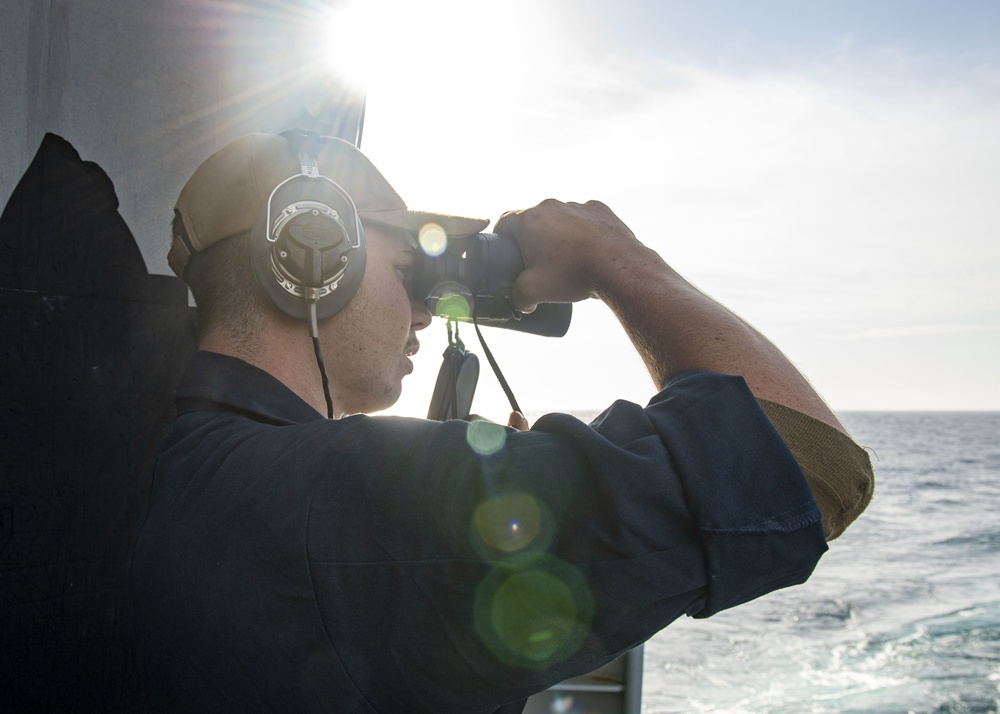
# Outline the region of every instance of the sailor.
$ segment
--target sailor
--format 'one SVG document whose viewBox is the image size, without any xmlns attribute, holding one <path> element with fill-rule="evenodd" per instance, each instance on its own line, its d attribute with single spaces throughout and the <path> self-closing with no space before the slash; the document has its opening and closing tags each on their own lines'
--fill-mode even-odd
<svg viewBox="0 0 1000 714">
<path fill-rule="evenodd" d="M 866 507 L 874 488 L 870 461 L 802 374 L 758 331 L 686 281 L 601 203 L 546 202 L 501 216 L 494 231 L 517 240 L 525 262 L 510 299 L 524 313 L 543 303 L 601 299 L 618 317 L 656 384 L 645 406 L 618 400 L 589 425 L 560 413 L 544 416 L 526 430 L 485 423 L 368 416 L 395 403 L 431 314 L 410 287 L 419 230 L 432 223 L 455 241 L 483 231 L 488 221 L 411 211 L 370 161 L 347 141 L 257 134 L 227 144 L 198 168 L 177 199 L 170 267 L 189 284 L 197 304 L 200 344 L 175 395 L 178 415 L 166 433 L 156 463 L 149 512 L 136 543 L 133 571 L 136 623 L 148 704 L 156 711 L 519 712 L 528 696 L 569 677 L 592 671 L 647 639 L 682 615 L 705 617 L 808 578 L 827 545 Z"/>
</svg>

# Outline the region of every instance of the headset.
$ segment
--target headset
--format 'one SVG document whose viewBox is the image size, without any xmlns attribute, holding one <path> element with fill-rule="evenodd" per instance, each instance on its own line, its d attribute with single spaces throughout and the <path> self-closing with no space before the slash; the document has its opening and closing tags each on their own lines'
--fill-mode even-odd
<svg viewBox="0 0 1000 714">
<path fill-rule="evenodd" d="M 357 292 L 365 272 L 366 250 L 364 234 L 357 208 L 348 193 L 335 182 L 319 173 L 318 158 L 323 138 L 313 132 L 292 130 L 280 134 L 290 143 L 290 150 L 298 157 L 301 172 L 285 179 L 274 188 L 252 227 L 251 240 L 253 272 L 258 283 L 271 303 L 287 316 L 308 322 L 323 386 L 329 419 L 333 417 L 333 406 L 319 341 L 318 322 L 333 316 L 346 307 Z"/>
<path fill-rule="evenodd" d="M 282 312 L 292 318 L 309 322 L 314 329 L 316 322 L 333 316 L 346 307 L 358 290 L 365 272 L 366 250 L 363 228 L 354 202 L 345 190 L 332 180 L 319 172 L 318 159 L 323 138 L 314 133 L 294 130 L 280 134 L 289 141 L 291 151 L 298 156 L 301 172 L 284 180 L 273 189 L 252 228 L 251 239 L 254 275 L 268 299 Z"/>
<path fill-rule="evenodd" d="M 366 246 L 363 228 L 353 199 L 335 181 L 319 173 L 318 158 L 325 138 L 314 132 L 292 130 L 281 133 L 300 162 L 300 172 L 281 181 L 271 192 L 251 230 L 251 247 L 254 276 L 271 303 L 285 315 L 309 324 L 329 417 L 333 418 L 333 406 L 319 340 L 318 321 L 332 317 L 348 305 L 361 285 L 366 263 Z M 468 259 L 417 260 L 413 294 L 436 305 L 435 284 L 443 276 L 456 277 L 470 294 L 474 308 L 470 317 L 488 359 L 514 410 L 521 410 L 479 331 L 479 322 L 559 337 L 569 328 L 571 305 L 540 306 L 537 316 L 514 316 L 504 295 L 524 266 L 514 239 L 481 234 L 470 239 Z M 432 419 L 465 418 L 469 413 L 479 374 L 479 360 L 464 348 L 449 320 L 449 341 L 428 415 Z"/>
</svg>

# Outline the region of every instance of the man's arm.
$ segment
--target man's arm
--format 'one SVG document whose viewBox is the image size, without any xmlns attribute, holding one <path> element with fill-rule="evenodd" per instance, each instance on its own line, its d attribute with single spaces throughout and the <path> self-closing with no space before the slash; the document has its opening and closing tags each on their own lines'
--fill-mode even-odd
<svg viewBox="0 0 1000 714">
<path fill-rule="evenodd" d="M 732 312 L 688 283 L 653 251 L 642 245 L 613 212 L 601 203 L 567 204 L 549 200 L 529 210 L 504 215 L 496 226 L 497 232 L 513 235 L 519 242 L 527 267 L 514 285 L 512 300 L 517 308 L 528 311 L 541 302 L 579 301 L 588 297 L 600 298 L 614 311 L 645 363 L 658 389 L 673 375 L 691 368 L 742 376 L 798 462 L 822 512 L 826 539 L 836 538 L 870 503 L 875 481 L 867 453 L 851 440 L 844 426 L 797 369 L 769 340 Z"/>
<path fill-rule="evenodd" d="M 742 376 L 757 398 L 775 402 L 803 413 L 846 433 L 846 429 L 794 365 L 769 340 L 735 314 L 691 285 L 654 252 L 637 240 L 629 228 L 602 202 L 577 204 L 548 200 L 533 208 L 503 215 L 495 229 L 518 239 L 527 266 L 515 284 L 512 299 L 516 308 L 529 311 L 540 302 L 570 302 L 592 297 L 602 299 L 617 316 L 644 361 L 658 389 L 663 387 L 671 376 L 692 368 Z"/>
</svg>

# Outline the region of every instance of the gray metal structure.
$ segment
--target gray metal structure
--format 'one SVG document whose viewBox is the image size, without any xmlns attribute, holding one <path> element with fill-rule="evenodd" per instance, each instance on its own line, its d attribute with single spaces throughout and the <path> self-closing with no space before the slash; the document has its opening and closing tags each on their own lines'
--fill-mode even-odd
<svg viewBox="0 0 1000 714">
<path fill-rule="evenodd" d="M 264 0 L 146 0 L 134 3 L 111 0 L 10 0 L 0 10 L 0 202 L 4 206 L 48 131 L 63 137 L 75 147 L 83 159 L 98 163 L 116 185 L 123 217 L 132 230 L 150 273 L 169 274 L 166 261 L 173 204 L 185 180 L 206 157 L 235 137 L 251 132 L 277 132 L 296 127 L 357 139 L 364 99 L 331 74 L 320 53 L 323 40 L 316 27 L 338 0 L 303 0 L 293 3 Z"/>
</svg>

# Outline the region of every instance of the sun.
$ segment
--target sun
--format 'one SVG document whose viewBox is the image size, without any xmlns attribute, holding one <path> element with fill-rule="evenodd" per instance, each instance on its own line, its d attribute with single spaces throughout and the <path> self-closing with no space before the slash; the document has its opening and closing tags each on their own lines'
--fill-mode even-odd
<svg viewBox="0 0 1000 714">
<path fill-rule="evenodd" d="M 328 69 L 348 82 L 374 92 L 405 98 L 420 93 L 507 85 L 527 79 L 532 69 L 545 62 L 544 56 L 553 42 L 546 14 L 552 5 L 524 0 L 508 0 L 504 2 L 472 2 L 464 0 L 348 0 L 328 10 L 319 31 Z"/>
</svg>

